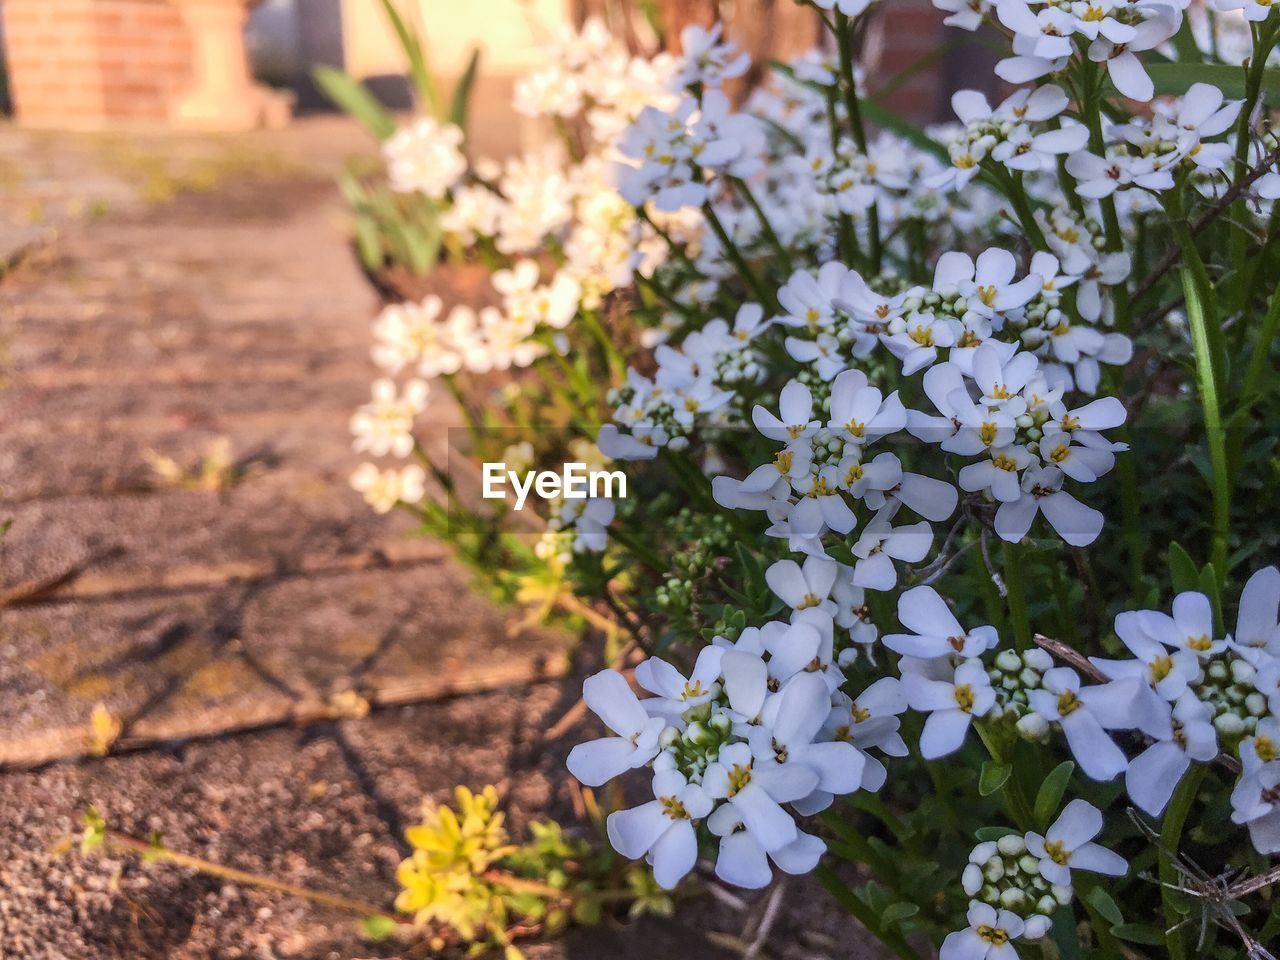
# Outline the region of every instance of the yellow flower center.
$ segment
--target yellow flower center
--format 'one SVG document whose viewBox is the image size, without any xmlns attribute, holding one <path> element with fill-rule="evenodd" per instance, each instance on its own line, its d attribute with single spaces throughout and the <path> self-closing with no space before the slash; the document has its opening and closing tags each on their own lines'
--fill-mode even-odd
<svg viewBox="0 0 1280 960">
<path fill-rule="evenodd" d="M 966 713 L 971 711 L 974 705 L 975 697 L 971 684 L 962 684 L 955 687 L 954 698 L 959 708 Z"/>
<path fill-rule="evenodd" d="M 934 338 L 932 330 L 927 327 L 921 326 L 916 326 L 909 331 L 909 335 L 912 340 L 919 345 L 925 347 L 931 347 L 935 345 Z"/>
<path fill-rule="evenodd" d="M 1067 690 L 1061 693 L 1058 698 L 1057 705 L 1058 712 L 1062 716 L 1066 716 L 1076 711 L 1082 704 L 1074 692 L 1075 691 Z"/>
<path fill-rule="evenodd" d="M 1007 931 L 1002 928 L 990 926 L 984 924 L 977 927 L 976 932 L 979 938 L 994 946 L 1002 946 L 1008 943 L 1009 937 Z"/>
<path fill-rule="evenodd" d="M 665 796 L 659 798 L 664 814 L 669 818 L 675 820 L 685 820 L 690 819 L 689 815 L 686 809 L 679 799 L 673 796 Z"/>
<path fill-rule="evenodd" d="M 1044 845 L 1046 855 L 1055 863 L 1059 865 L 1067 865 L 1070 860 L 1070 854 L 1065 848 L 1061 841 L 1046 841 Z"/>
<path fill-rule="evenodd" d="M 747 766 L 735 765 L 729 773 L 729 797 L 733 797 L 744 788 L 751 781 L 751 768 L 749 764 Z"/>
</svg>

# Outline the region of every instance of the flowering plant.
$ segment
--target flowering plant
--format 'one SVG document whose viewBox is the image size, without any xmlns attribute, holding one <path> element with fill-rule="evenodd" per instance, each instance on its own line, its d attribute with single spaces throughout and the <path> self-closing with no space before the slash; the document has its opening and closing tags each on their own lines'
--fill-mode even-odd
<svg viewBox="0 0 1280 960">
<path fill-rule="evenodd" d="M 597 23 L 555 41 L 550 66 L 518 85 L 517 109 L 552 120 L 564 143 L 502 164 L 476 161 L 474 179 L 447 187 L 445 229 L 493 263 L 493 306 L 446 305 L 438 298 L 390 306 L 377 321 L 375 359 L 390 378 L 408 372 L 445 383 L 466 412 L 480 460 L 552 460 L 576 444 L 578 459 L 629 465 L 629 497 L 553 499 L 532 546 L 476 509 L 413 432 L 426 386 L 381 384 L 352 424 L 360 449 L 418 459 L 395 469 L 361 466 L 356 483 L 379 509 L 414 509 L 434 532 L 470 543 L 469 556 L 521 596 L 607 627 L 614 666 L 586 679 L 583 700 L 609 731 L 571 751 L 568 771 L 589 787 L 627 777 L 640 802 L 609 814 L 607 838 L 623 856 L 648 860 L 661 887 L 678 885 L 706 853 L 720 881 L 752 889 L 810 870 L 891 951 L 910 958 L 923 937 L 950 960 L 1058 955 L 1266 955 L 1280 918 L 1267 896 L 1280 839 L 1280 589 L 1274 509 L 1277 393 L 1271 377 L 1280 301 L 1271 278 L 1280 258 L 1280 153 L 1265 110 L 1280 22 L 1267 5 L 1221 0 L 1208 15 L 1183 1 L 937 3 L 957 29 L 995 28 L 1010 46 L 996 73 L 1017 88 L 997 105 L 977 90 L 954 95 L 955 123 L 920 130 L 889 114 L 866 89 L 856 52 L 877 3 L 818 0 L 829 45 L 777 69 L 738 102 L 726 89 L 749 65 L 717 29 L 686 28 L 680 56 L 629 57 Z M 498 427 L 523 431 L 521 445 L 502 446 Z M 834 861 L 861 865 L 856 886 Z"/>
</svg>

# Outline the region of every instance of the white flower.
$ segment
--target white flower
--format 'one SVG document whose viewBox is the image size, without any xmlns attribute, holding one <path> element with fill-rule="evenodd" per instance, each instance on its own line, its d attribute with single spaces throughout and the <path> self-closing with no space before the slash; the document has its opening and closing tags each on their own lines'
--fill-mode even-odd
<svg viewBox="0 0 1280 960">
<path fill-rule="evenodd" d="M 792 817 L 779 804 L 806 798 L 818 785 L 819 775 L 806 765 L 770 761 L 756 761 L 747 743 L 733 743 L 722 748 L 716 761 L 708 766 L 703 776 L 703 785 L 709 797 L 726 800 L 733 808 L 733 813 L 760 848 L 769 854 L 779 850 L 798 840 L 799 832 Z"/>
<path fill-rule="evenodd" d="M 646 701 L 648 711 L 665 715 L 679 715 L 689 708 L 707 703 L 719 693 L 720 661 L 723 651 L 717 647 L 704 647 L 699 653 L 693 670 L 687 679 L 669 662 L 657 657 L 649 657 L 636 667 L 635 675 L 637 684 L 657 696 Z"/>
<path fill-rule="evenodd" d="M 656 457 L 660 448 L 665 444 L 665 438 L 656 432 L 644 432 L 622 433 L 615 424 L 603 424 L 599 430 L 596 441 L 598 448 L 610 459 L 626 461 L 650 460 Z"/>
<path fill-rule="evenodd" d="M 1251 22 L 1260 22 L 1266 19 L 1275 8 L 1271 0 L 1211 0 L 1212 6 L 1220 12 L 1228 12 L 1236 10 L 1241 10 L 1245 19 Z"/>
<path fill-rule="evenodd" d="M 1032 709 L 1047 721 L 1060 723 L 1073 755 L 1083 772 L 1094 780 L 1109 781 L 1125 771 L 1128 762 L 1124 754 L 1105 731 L 1109 729 L 1127 729 L 1133 726 L 1132 707 L 1139 695 L 1140 681 L 1132 678 L 1089 687 L 1082 687 L 1077 673 L 1070 668 L 1059 667 L 1048 670 L 1042 677 L 1042 689 L 1029 690 L 1028 697 Z"/>
<path fill-rule="evenodd" d="M 1023 306 L 1042 289 L 1042 279 L 1034 273 L 1014 283 L 1013 277 L 1017 270 L 1017 261 L 1009 251 L 998 248 L 990 248 L 979 255 L 976 262 L 963 253 L 952 251 L 942 254 L 935 267 L 933 287 L 937 293 L 958 292 L 968 297 L 969 308 L 981 314 L 989 316 Z"/>
<path fill-rule="evenodd" d="M 866 374 L 859 370 L 848 370 L 836 377 L 831 390 L 828 427 L 848 442 L 857 445 L 867 444 L 904 428 L 907 421 L 907 414 L 896 391 L 885 398 L 877 388 L 867 385 Z"/>
<path fill-rule="evenodd" d="M 941 596 L 931 586 L 923 585 L 905 591 L 898 600 L 898 616 L 903 625 L 915 633 L 886 635 L 882 640 L 886 647 L 903 655 L 927 659 L 949 656 L 975 658 L 998 645 L 998 636 L 994 627 L 989 625 L 979 626 L 967 631 L 962 627 Z"/>
<path fill-rule="evenodd" d="M 813 410 L 812 397 L 808 387 L 797 381 L 791 381 L 782 389 L 779 399 L 780 418 L 761 405 L 753 407 L 752 420 L 759 432 L 770 439 L 790 443 L 810 437 L 818 430 L 821 422 L 811 419 Z"/>
<path fill-rule="evenodd" d="M 1038 512 L 1043 512 L 1046 519 L 1063 540 L 1073 546 L 1084 546 L 1093 542 L 1101 531 L 1104 519 L 1100 512 L 1084 505 L 1062 489 L 1063 472 L 1055 466 L 1032 467 L 1024 472 L 1021 487 L 1024 494 L 1019 500 L 1002 503 L 997 511 L 994 523 L 997 533 L 1006 541 L 1019 542 L 1027 533 Z"/>
<path fill-rule="evenodd" d="M 1280 571 L 1274 565 L 1257 570 L 1246 583 L 1241 595 L 1236 629 L 1230 640 L 1231 647 L 1247 657 L 1263 652 L 1280 656 Z"/>
<path fill-rule="evenodd" d="M 1070 802 L 1044 836 L 1030 831 L 1024 837 L 1029 852 L 1039 860 L 1039 870 L 1042 876 L 1052 884 L 1068 887 L 1071 883 L 1071 870 L 1082 870 L 1112 876 L 1123 876 L 1128 868 L 1126 861 L 1117 854 L 1091 841 L 1103 828 L 1103 818 L 1101 812 L 1086 800 L 1076 799 Z"/>
<path fill-rule="evenodd" d="M 784 559 L 774 562 L 765 572 L 766 581 L 774 594 L 795 611 L 818 608 L 834 616 L 836 610 L 835 602 L 829 598 L 838 572 L 838 564 L 834 561 L 819 557 L 807 557 L 802 566 L 793 560 Z"/>
<path fill-rule="evenodd" d="M 420 502 L 425 494 L 425 473 L 421 467 L 415 464 L 410 464 L 398 469 L 379 470 L 375 464 L 365 462 L 361 464 L 351 476 L 350 483 L 353 489 L 362 494 L 366 502 L 378 513 L 387 513 L 399 503 L 411 505 Z"/>
<path fill-rule="evenodd" d="M 972 32 L 978 29 L 991 8 L 991 0 L 933 0 L 933 4 L 936 8 L 949 14 L 943 21 L 945 25 L 954 27 Z"/>
<path fill-rule="evenodd" d="M 1146 631 L 1143 612 L 1128 611 L 1118 614 L 1115 620 L 1115 630 L 1118 637 L 1136 658 L 1132 660 L 1118 660 L 1090 657 L 1090 661 L 1109 678 L 1138 677 L 1163 701 L 1177 701 L 1186 691 L 1189 684 L 1199 678 L 1200 668 L 1196 652 L 1186 648 L 1170 653 L 1159 635 L 1154 636 Z M 1183 594 L 1179 597 L 1203 596 Z M 1175 611 L 1179 607 L 1175 600 Z"/>
<path fill-rule="evenodd" d="M 1280 852 L 1280 760 L 1264 764 L 1241 777 L 1231 795 L 1233 823 L 1248 825 L 1252 842 L 1259 853 L 1268 854 Z"/>
<path fill-rule="evenodd" d="M 769 866 L 770 859 L 787 874 L 798 875 L 810 872 L 816 867 L 827 846 L 821 839 L 797 829 L 796 839 L 781 848 L 766 852 L 740 818 L 734 805 L 726 802 L 719 807 L 707 818 L 707 826 L 712 834 L 721 838 L 715 868 L 716 875 L 725 882 L 747 889 L 759 889 L 768 885 L 774 878 Z"/>
<path fill-rule="evenodd" d="M 968 660 L 956 667 L 952 680 L 931 679 L 919 674 L 906 674 L 903 678 L 903 687 L 908 703 L 913 710 L 930 713 L 921 732 L 920 747 L 922 756 L 927 760 L 953 753 L 961 747 L 974 717 L 982 717 L 995 705 L 996 695 L 985 668 L 979 660 Z"/>
<path fill-rule="evenodd" d="M 744 52 L 738 53 L 733 44 L 722 42 L 723 25 L 717 21 L 709 30 L 695 24 L 687 25 L 680 34 L 682 58 L 682 67 L 673 80 L 673 86 L 686 87 L 696 84 L 703 84 L 710 87 L 720 87 L 725 80 L 738 77 L 745 73 L 750 65 L 750 55 Z"/>
<path fill-rule="evenodd" d="M 466 160 L 459 148 L 463 141 L 463 131 L 451 124 L 441 125 L 434 118 L 426 117 L 399 131 L 383 143 L 382 150 L 391 187 L 396 192 L 420 192 L 433 199 L 442 198 L 466 171 Z"/>
<path fill-rule="evenodd" d="M 817 773 L 818 780 L 811 792 L 822 794 L 820 805 L 806 804 L 806 814 L 829 804 L 832 796 L 852 793 L 861 786 L 865 757 L 852 743 L 837 741 L 814 742 L 829 715 L 831 703 L 830 689 L 821 676 L 802 670 L 786 682 L 777 696 L 768 699 L 761 715 L 762 724 L 747 730 L 748 742 L 758 763 L 776 762 L 786 770 L 794 770 L 796 763 Z M 797 797 L 797 803 L 807 797 Z"/>
<path fill-rule="evenodd" d="M 1017 960 L 1017 953 L 1011 942 L 1022 936 L 1025 929 L 1025 923 L 1018 915 L 1006 910 L 998 910 L 985 903 L 973 902 L 967 912 L 968 928 L 948 934 L 941 947 L 939 955 L 940 960 Z"/>
<path fill-rule="evenodd" d="M 1148 101 L 1154 96 L 1154 84 L 1135 53 L 1152 49 L 1167 40 L 1177 32 L 1181 22 L 1181 12 L 1173 7 L 1157 6 L 1153 4 L 1145 8 L 1154 15 L 1136 25 L 1131 36 L 1125 39 L 1109 39 L 1101 34 L 1088 48 L 1089 59 L 1096 62 L 1105 62 L 1112 82 L 1122 95 L 1134 100 Z"/>
<path fill-rule="evenodd" d="M 376 456 L 393 456 L 403 458 L 413 451 L 415 441 L 412 432 L 416 415 L 426 408 L 428 388 L 424 381 L 414 380 L 407 382 L 402 393 L 398 393 L 396 385 L 391 379 L 381 378 L 372 383 L 372 402 L 361 406 L 351 418 L 350 427 L 355 439 L 353 446 L 356 451 L 364 451 Z"/>
<path fill-rule="evenodd" d="M 710 814 L 714 805 L 701 785 L 689 783 L 677 770 L 667 769 L 655 773 L 653 780 L 654 799 L 638 807 L 612 812 L 606 821 L 609 840 L 617 851 L 630 859 L 645 857 L 652 863 L 655 881 L 666 890 L 675 887 L 694 866 L 697 858 L 697 837 L 693 822 Z"/>
<path fill-rule="evenodd" d="M 1139 628 L 1144 635 L 1169 647 L 1190 652 L 1203 660 L 1222 651 L 1227 645 L 1226 641 L 1215 639 L 1213 611 L 1208 598 L 1202 594 L 1194 592 L 1183 592 L 1174 597 L 1171 616 L 1159 611 L 1142 610 L 1135 613 Z M 1117 618 L 1118 628 L 1121 621 Z"/>
<path fill-rule="evenodd" d="M 587 786 L 599 786 L 628 770 L 645 765 L 658 754 L 658 738 L 666 724 L 662 718 L 650 716 L 622 676 L 614 670 L 604 670 L 586 679 L 583 684 L 583 698 L 587 706 L 597 715 L 615 735 L 575 745 L 568 756 L 567 765 L 571 773 Z"/>
<path fill-rule="evenodd" d="M 894 527 L 891 522 L 900 505 L 898 500 L 888 502 L 863 529 L 862 533 L 850 550 L 856 558 L 853 580 L 854 585 L 876 590 L 891 590 L 897 582 L 897 574 L 893 559 L 916 564 L 928 553 L 933 539 L 933 530 L 928 521 Z"/>
<path fill-rule="evenodd" d="M 405 302 L 386 306 L 374 322 L 373 331 L 375 342 L 372 352 L 373 362 L 392 377 L 406 367 L 416 364 L 419 374 L 427 378 L 456 373 L 461 368 L 462 358 L 455 346 L 451 331 L 451 323 L 438 321 L 444 305 L 437 295 L 429 295 L 420 303 Z"/>
<path fill-rule="evenodd" d="M 1180 697 L 1173 708 L 1170 736 L 1159 739 L 1131 761 L 1125 773 L 1126 789 L 1134 804 L 1152 816 L 1159 816 L 1193 760 L 1204 763 L 1212 761 L 1218 753 L 1217 737 L 1208 707 L 1196 698 L 1193 693 L 1187 692 Z"/>
</svg>

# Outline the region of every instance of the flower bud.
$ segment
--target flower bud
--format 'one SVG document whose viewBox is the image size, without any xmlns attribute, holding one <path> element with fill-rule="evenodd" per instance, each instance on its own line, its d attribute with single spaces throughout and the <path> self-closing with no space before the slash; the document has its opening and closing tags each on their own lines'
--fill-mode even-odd
<svg viewBox="0 0 1280 960">
<path fill-rule="evenodd" d="M 1039 866 L 1039 860 L 1031 854 L 1026 854 L 1019 859 L 1018 864 L 1019 868 L 1025 873 L 1031 876 L 1038 876 Z"/>
<path fill-rule="evenodd" d="M 1021 889 L 1015 888 L 1008 888 L 1001 893 L 999 899 L 1002 906 L 1006 909 L 1015 911 L 1019 911 L 1026 906 L 1027 898 L 1025 894 Z"/>
<path fill-rule="evenodd" d="M 1021 856 L 1026 850 L 1026 846 L 1023 837 L 1015 834 L 1012 834 L 1001 837 L 997 842 L 998 851 L 1005 856 L 1012 857 Z"/>
<path fill-rule="evenodd" d="M 1045 915 L 1037 913 L 1026 920 L 1023 934 L 1023 938 L 1027 940 L 1037 940 L 1045 936 L 1049 931 L 1051 924 L 1050 918 Z"/>
<path fill-rule="evenodd" d="M 981 868 L 974 864 L 970 864 L 965 867 L 962 876 L 962 887 L 967 895 L 972 897 L 976 895 L 983 885 L 983 876 Z"/>
<path fill-rule="evenodd" d="M 1234 682 L 1246 686 L 1254 684 L 1257 673 L 1256 669 L 1246 661 L 1241 659 L 1231 661 L 1230 670 Z"/>
<path fill-rule="evenodd" d="M 1016 651 L 1007 649 L 1000 652 L 995 659 L 995 665 L 1004 672 L 1013 673 L 1021 669 L 1023 665 L 1023 661 Z"/>
<path fill-rule="evenodd" d="M 1052 657 L 1045 651 L 1039 648 L 1034 648 L 1023 653 L 1022 658 L 1025 664 L 1041 673 L 1043 673 L 1052 668 L 1053 664 Z"/>
<path fill-rule="evenodd" d="M 1042 716 L 1036 713 L 1028 713 L 1019 719 L 1016 726 L 1020 735 L 1027 740 L 1036 741 L 1040 740 L 1047 736 L 1049 731 L 1048 721 Z"/>
</svg>

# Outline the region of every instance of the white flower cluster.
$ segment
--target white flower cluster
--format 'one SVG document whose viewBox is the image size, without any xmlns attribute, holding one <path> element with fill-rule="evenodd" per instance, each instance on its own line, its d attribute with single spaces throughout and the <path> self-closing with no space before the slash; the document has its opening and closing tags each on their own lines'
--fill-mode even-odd
<svg viewBox="0 0 1280 960">
<path fill-rule="evenodd" d="M 395 192 L 420 193 L 434 200 L 443 197 L 465 174 L 467 166 L 466 158 L 460 149 L 463 139 L 463 132 L 456 125 L 439 123 L 433 118 L 425 117 L 398 131 L 384 142 L 382 150 L 391 187 Z"/>
<path fill-rule="evenodd" d="M 941 947 L 940 960 L 978 960 L 1002 954 L 997 949 L 1015 940 L 1038 940 L 1049 932 L 1052 915 L 1072 901 L 1071 872 L 1076 869 L 1119 877 L 1128 871 L 1125 859 L 1093 841 L 1103 828 L 1102 812 L 1083 799 L 1071 801 L 1043 836 L 1031 831 L 1022 836 L 1012 834 L 976 845 L 961 878 L 964 891 L 971 898 L 966 929 L 949 934 Z"/>
<path fill-rule="evenodd" d="M 1233 821 L 1248 825 L 1254 845 L 1262 854 L 1280 851 L 1280 724 L 1280 569 L 1271 566 L 1257 571 L 1243 587 L 1235 633 L 1220 635 L 1209 598 L 1191 591 L 1176 596 L 1171 615 L 1156 611 L 1122 612 L 1115 621 L 1116 634 L 1134 658 L 1120 661 L 1093 658 L 1093 663 L 1115 683 L 1137 681 L 1140 695 L 1130 709 L 1151 744 L 1130 762 L 1118 756 L 1113 764 L 1125 773 L 1125 785 L 1134 804 L 1154 816 L 1162 812 L 1192 762 L 1210 763 L 1223 751 L 1236 751 L 1244 769 L 1232 795 Z"/>
<path fill-rule="evenodd" d="M 1221 90 L 1209 84 L 1196 83 L 1180 99 L 1154 104 L 1150 118 L 1135 117 L 1122 124 L 1110 125 L 1105 132 L 1107 151 L 1102 157 L 1083 149 L 1071 154 L 1066 161 L 1066 171 L 1076 180 L 1075 191 L 1082 198 L 1097 199 L 1131 189 L 1136 197 L 1144 190 L 1158 194 L 1175 186 L 1175 174 L 1181 165 L 1192 169 L 1200 182 L 1222 172 L 1232 160 L 1235 151 L 1229 142 L 1211 140 L 1230 131 L 1236 121 L 1243 101 L 1226 101 Z"/>
<path fill-rule="evenodd" d="M 801 830 L 783 804 L 806 816 L 826 808 L 835 796 L 881 786 L 885 768 L 865 751 L 877 748 L 896 756 L 906 753 L 896 728 L 904 705 L 892 679 L 876 683 L 854 702 L 838 691 L 845 679 L 835 658 L 836 602 L 805 596 L 790 619 L 745 629 L 734 643 L 720 637 L 702 651 L 689 677 L 660 658 L 649 658 L 636 669 L 637 683 L 654 696 L 638 701 L 623 676 L 609 669 L 586 680 L 583 698 L 615 735 L 575 746 L 568 759 L 569 770 L 585 784 L 597 786 L 633 768 L 652 767 L 654 799 L 636 808 L 614 812 L 607 819 L 610 841 L 625 856 L 648 859 L 661 886 L 672 887 L 694 867 L 697 854 L 696 826 L 704 820 L 710 833 L 720 839 L 715 871 L 724 881 L 749 888 L 765 887 L 771 878 L 770 861 L 788 874 L 811 871 L 826 848 L 821 840 Z M 826 587 L 806 586 L 799 569 L 770 571 L 789 596 L 793 588 L 831 590 L 836 564 L 825 563 Z"/>
<path fill-rule="evenodd" d="M 1155 87 L 1137 54 L 1159 46 L 1178 32 L 1188 0 L 1090 0 L 1086 2 L 1059 3 L 1048 0 L 998 0 L 994 8 L 1001 23 L 1013 32 L 1013 56 L 999 62 L 995 73 L 1010 83 L 1020 84 L 1061 70 L 1081 45 L 1089 60 L 1104 64 L 1115 87 L 1122 95 L 1138 101 L 1151 101 Z"/>
<path fill-rule="evenodd" d="M 980 162 L 988 156 L 1010 170 L 1026 174 L 1050 170 L 1057 156 L 1080 150 L 1088 141 L 1088 130 L 1081 124 L 1069 122 L 1050 127 L 1047 122 L 1060 116 L 1070 103 L 1067 95 L 1057 86 L 1047 85 L 1032 90 L 1022 87 L 993 110 L 984 94 L 974 90 L 962 90 L 953 95 L 952 104 L 957 116 L 964 125 L 963 132 L 949 140 L 948 148 L 953 166 L 937 180 L 937 185 L 952 185 L 961 189 L 981 172 Z"/>
<path fill-rule="evenodd" d="M 764 377 L 763 357 L 751 347 L 754 339 L 770 326 L 758 304 L 746 304 L 737 311 L 732 327 L 718 317 L 685 339 L 678 350 L 661 343 L 654 354 L 659 366 L 651 379 L 630 369 L 625 384 L 610 393 L 610 402 L 616 405 L 615 424 L 602 427 L 597 442 L 609 457 L 625 460 L 652 460 L 664 446 L 677 450 L 687 447 L 690 434 L 700 426 L 726 426 L 735 421 L 730 403 L 738 386 L 757 383 Z"/>
</svg>

